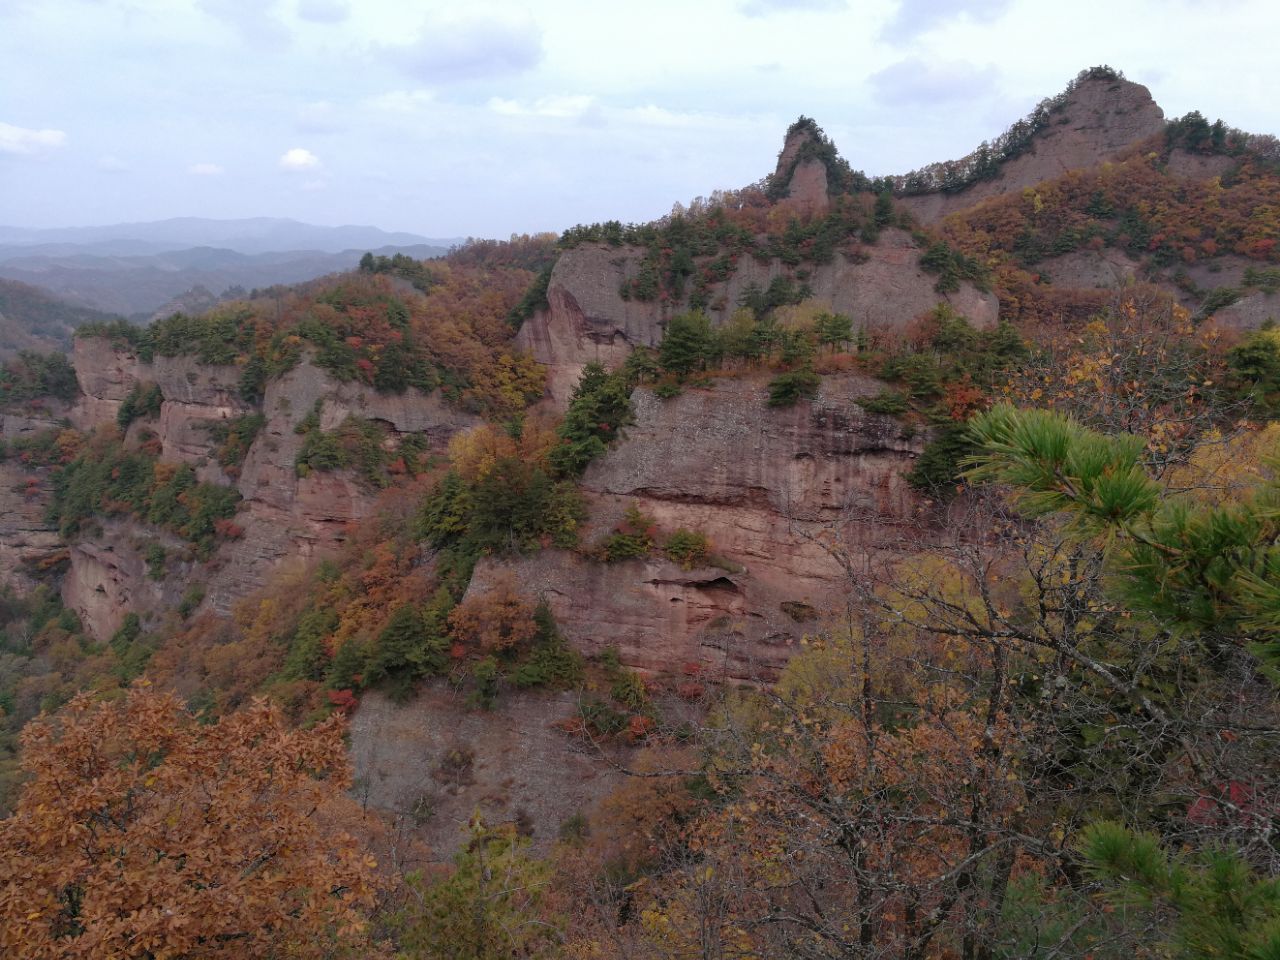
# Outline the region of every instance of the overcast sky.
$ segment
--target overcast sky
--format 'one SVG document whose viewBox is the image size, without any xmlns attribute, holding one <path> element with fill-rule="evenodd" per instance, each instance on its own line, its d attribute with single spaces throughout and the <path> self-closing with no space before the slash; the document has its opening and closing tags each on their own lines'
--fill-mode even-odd
<svg viewBox="0 0 1280 960">
<path fill-rule="evenodd" d="M 647 220 L 669 211 L 673 202 L 752 182 L 772 170 L 786 125 L 802 113 L 815 117 L 854 167 L 879 175 L 961 155 L 1060 89 L 1083 67 L 1106 62 L 1149 87 L 1169 117 L 1195 109 L 1253 132 L 1280 133 L 1274 46 L 1280 34 L 1280 5 L 1273 0 L 954 0 L 541 0 L 537 3 L 388 0 L 0 0 L 0 225 L 68 226 L 185 216 L 284 216 L 322 224 L 360 223 L 436 236 L 504 236 L 603 219 Z"/>
</svg>

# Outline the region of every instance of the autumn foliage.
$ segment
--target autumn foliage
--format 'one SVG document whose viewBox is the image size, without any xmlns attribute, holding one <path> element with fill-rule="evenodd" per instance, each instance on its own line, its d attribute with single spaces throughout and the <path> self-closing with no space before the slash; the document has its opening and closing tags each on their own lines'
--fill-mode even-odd
<svg viewBox="0 0 1280 960">
<path fill-rule="evenodd" d="M 500 578 L 484 593 L 469 597 L 454 610 L 448 619 L 455 637 L 461 642 L 487 653 L 508 651 L 527 645 L 537 634 L 538 629 L 534 619 L 534 607 L 518 590 L 511 578 Z"/>
<path fill-rule="evenodd" d="M 0 953 L 26 960 L 49 958 L 203 958 L 332 957 L 339 948 L 359 943 L 376 885 L 373 864 L 343 827 L 354 806 L 341 791 L 350 782 L 340 719 L 327 721 L 309 731 L 287 729 L 273 708 L 262 700 L 211 725 L 203 725 L 175 698 L 135 687 L 123 701 L 96 704 L 83 696 L 74 700 L 55 719 L 37 718 L 23 732 L 24 767 L 31 778 L 14 814 L 0 824 Z"/>
</svg>

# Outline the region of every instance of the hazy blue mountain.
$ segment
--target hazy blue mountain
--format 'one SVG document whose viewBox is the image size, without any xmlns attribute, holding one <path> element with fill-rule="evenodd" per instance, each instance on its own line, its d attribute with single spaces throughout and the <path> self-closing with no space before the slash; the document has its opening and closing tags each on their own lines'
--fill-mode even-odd
<svg viewBox="0 0 1280 960">
<path fill-rule="evenodd" d="M 47 251 L 52 254 L 68 252 L 63 245 L 89 246 L 84 252 L 107 255 L 136 255 L 195 247 L 217 247 L 248 254 L 291 250 L 315 250 L 334 253 L 356 248 L 367 249 L 421 245 L 446 248 L 460 242 L 462 238 L 434 239 L 411 233 L 391 232 L 365 225 L 319 226 L 281 218 L 256 218 L 223 220 L 189 217 L 158 221 L 83 227 L 39 229 L 0 226 L 0 247 L 55 245 L 56 249 Z"/>
</svg>

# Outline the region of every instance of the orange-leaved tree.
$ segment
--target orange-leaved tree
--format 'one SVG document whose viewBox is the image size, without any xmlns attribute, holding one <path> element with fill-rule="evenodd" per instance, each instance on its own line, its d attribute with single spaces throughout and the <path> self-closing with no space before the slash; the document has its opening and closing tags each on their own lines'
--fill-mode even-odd
<svg viewBox="0 0 1280 960">
<path fill-rule="evenodd" d="M 30 779 L 12 816 L 0 822 L 0 955 L 26 958 L 185 958 L 332 957 L 359 946 L 376 887 L 375 865 L 342 827 L 356 809 L 342 791 L 350 780 L 340 719 L 332 718 L 307 731 L 286 728 L 275 709 L 261 699 L 211 725 L 200 724 L 177 698 L 138 685 L 122 701 L 102 703 L 78 696 L 56 717 L 32 720 L 23 735 L 23 765 Z"/>
</svg>

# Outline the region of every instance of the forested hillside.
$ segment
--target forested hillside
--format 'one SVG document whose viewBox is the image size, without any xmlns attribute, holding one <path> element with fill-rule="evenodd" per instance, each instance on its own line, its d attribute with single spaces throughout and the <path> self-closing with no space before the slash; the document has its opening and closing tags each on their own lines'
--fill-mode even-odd
<svg viewBox="0 0 1280 960">
<path fill-rule="evenodd" d="M 812 118 L 791 125 L 774 172 L 756 184 L 698 199 L 654 223 L 581 225 L 553 234 L 471 242 L 436 260 L 367 254 L 353 271 L 137 326 L 104 320 L 80 326 L 71 355 L 22 351 L 0 373 L 0 949 L 20 957 L 819 958 L 1280 958 L 1280 764 L 1279 335 L 1274 327 L 1280 174 L 1273 142 L 1192 115 L 1166 123 L 1146 90 L 1097 67 L 974 156 L 893 179 L 858 174 Z"/>
</svg>

